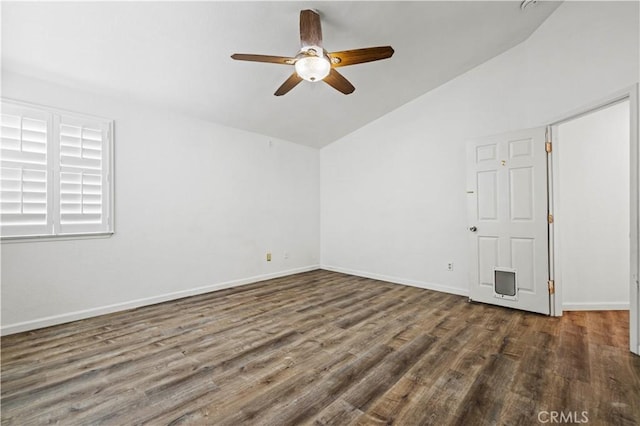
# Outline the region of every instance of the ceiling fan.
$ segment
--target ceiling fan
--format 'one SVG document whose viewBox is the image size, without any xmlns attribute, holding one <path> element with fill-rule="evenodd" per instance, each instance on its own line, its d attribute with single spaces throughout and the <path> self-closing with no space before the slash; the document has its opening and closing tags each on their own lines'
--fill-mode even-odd
<svg viewBox="0 0 640 426">
<path fill-rule="evenodd" d="M 239 60 L 272 63 L 295 66 L 295 71 L 277 90 L 274 94 L 280 96 L 287 93 L 303 80 L 311 82 L 323 81 L 344 94 L 350 94 L 356 89 L 345 77 L 335 69 L 339 67 L 380 60 L 391 57 L 395 50 L 390 46 L 373 47 L 328 53 L 323 47 L 320 17 L 316 10 L 301 10 L 300 15 L 300 33 L 301 49 L 295 57 L 287 57 L 251 54 L 233 54 L 231 58 Z"/>
</svg>

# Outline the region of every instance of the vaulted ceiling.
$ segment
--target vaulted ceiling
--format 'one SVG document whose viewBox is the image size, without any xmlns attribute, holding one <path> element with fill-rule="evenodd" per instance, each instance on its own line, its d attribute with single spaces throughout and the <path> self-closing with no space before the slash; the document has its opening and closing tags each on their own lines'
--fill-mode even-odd
<svg viewBox="0 0 640 426">
<path fill-rule="evenodd" d="M 217 123 L 315 147 L 326 145 L 499 54 L 525 40 L 558 6 L 560 2 L 539 2 L 521 11 L 520 1 L 418 2 L 342 2 L 338 1 L 288 2 L 256 2 L 2 2 L 2 69 L 71 86 L 159 105 Z M 321 14 L 325 48 L 329 51 L 384 45 L 392 45 L 396 52 L 391 59 L 339 69 L 357 88 L 352 95 L 343 95 L 325 84 L 303 82 L 285 96 L 276 97 L 272 94 L 293 71 L 293 66 L 233 61 L 229 56 L 236 52 L 293 56 L 299 49 L 299 10 L 315 8 Z"/>
</svg>

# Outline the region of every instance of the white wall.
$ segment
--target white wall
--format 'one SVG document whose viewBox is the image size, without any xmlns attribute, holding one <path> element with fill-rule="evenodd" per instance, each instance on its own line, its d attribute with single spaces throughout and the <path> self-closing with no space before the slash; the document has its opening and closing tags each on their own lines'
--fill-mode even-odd
<svg viewBox="0 0 640 426">
<path fill-rule="evenodd" d="M 326 268 L 467 295 L 469 281 L 468 242 L 465 184 L 465 139 L 549 124 L 568 112 L 589 104 L 638 81 L 638 2 L 564 2 L 529 39 L 514 48 L 330 145 L 321 150 L 321 265 Z M 454 261 L 454 271 L 447 273 L 445 264 Z"/>
<path fill-rule="evenodd" d="M 115 218 L 116 234 L 110 238 L 64 241 L 5 243 L 1 245 L 2 327 L 4 334 L 139 305 L 317 267 L 319 260 L 319 152 L 314 149 L 177 115 L 169 112 L 50 84 L 14 74 L 2 73 L 2 88 L 4 97 L 115 119 Z M 273 262 L 265 262 L 266 250 L 273 251 Z"/>
<path fill-rule="evenodd" d="M 630 120 L 629 102 L 627 101 L 559 125 L 554 135 L 554 160 L 558 165 L 558 172 L 554 177 L 554 191 L 557 195 L 557 201 L 554 206 L 557 255 L 556 281 L 562 291 L 563 310 L 629 309 L 629 272 L 630 268 L 629 219 L 630 204 L 629 199 L 629 137 Z"/>
</svg>

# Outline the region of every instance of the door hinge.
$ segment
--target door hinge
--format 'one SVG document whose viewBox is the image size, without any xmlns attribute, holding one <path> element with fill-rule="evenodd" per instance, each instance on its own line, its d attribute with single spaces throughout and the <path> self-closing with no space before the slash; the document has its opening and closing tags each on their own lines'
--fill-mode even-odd
<svg viewBox="0 0 640 426">
<path fill-rule="evenodd" d="M 552 142 L 546 142 L 545 145 L 545 150 L 547 153 L 551 153 L 552 151 Z"/>
<path fill-rule="evenodd" d="M 550 295 L 555 294 L 555 284 L 554 280 L 549 280 L 548 283 L 548 290 Z"/>
<path fill-rule="evenodd" d="M 550 214 L 549 212 L 548 217 L 548 222 L 549 224 L 553 224 L 554 223 L 554 219 L 553 214 Z"/>
</svg>

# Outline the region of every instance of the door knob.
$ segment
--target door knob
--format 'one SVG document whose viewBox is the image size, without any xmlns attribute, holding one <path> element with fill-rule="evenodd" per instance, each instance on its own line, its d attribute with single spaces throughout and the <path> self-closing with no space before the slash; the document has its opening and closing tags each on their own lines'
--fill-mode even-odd
<svg viewBox="0 0 640 426">
<path fill-rule="evenodd" d="M 477 227 L 476 226 L 472 226 L 468 229 L 472 232 L 476 232 L 477 231 Z"/>
</svg>

